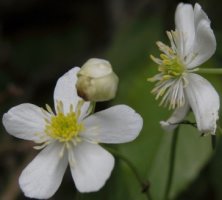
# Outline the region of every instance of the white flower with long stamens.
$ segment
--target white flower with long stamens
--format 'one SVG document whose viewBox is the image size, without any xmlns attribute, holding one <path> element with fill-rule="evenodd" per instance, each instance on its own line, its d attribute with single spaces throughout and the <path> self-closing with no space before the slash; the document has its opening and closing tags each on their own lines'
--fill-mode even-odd
<svg viewBox="0 0 222 200">
<path fill-rule="evenodd" d="M 153 82 L 157 82 L 152 92 L 152 93 L 156 95 L 156 99 L 162 98 L 161 99 L 160 105 L 169 106 L 169 109 L 175 109 L 173 115 L 166 121 L 162 121 L 161 124 L 164 129 L 170 131 L 176 128 L 177 124 L 183 120 L 190 108 L 191 108 L 194 113 L 199 131 L 204 134 L 208 133 L 215 134 L 216 128 L 216 122 L 218 118 L 219 102 L 219 96 L 211 84 L 204 78 L 197 74 L 193 73 L 199 69 L 195 68 L 208 60 L 214 53 L 216 48 L 216 40 L 213 32 L 210 26 L 210 21 L 209 19 L 199 4 L 195 4 L 194 8 L 189 4 L 180 3 L 177 7 L 175 17 L 176 30 L 166 32 L 172 46 L 168 46 L 161 42 L 157 42 L 157 45 L 162 53 L 159 59 L 151 55 L 152 60 L 159 65 L 158 71 L 161 72 L 148 80 Z"/>
<path fill-rule="evenodd" d="M 47 105 L 46 110 L 32 104 L 25 103 L 12 108 L 3 117 L 3 123 L 7 131 L 14 136 L 23 139 L 31 140 L 37 143 L 36 149 L 40 149 L 44 148 L 23 171 L 19 179 L 20 186 L 26 196 L 31 198 L 46 199 L 51 197 L 57 190 L 60 185 L 66 169 L 69 164 L 76 187 L 80 192 L 90 192 L 99 190 L 105 183 L 110 175 L 114 165 L 114 157 L 97 143 L 120 143 L 132 141 L 138 136 L 143 124 L 142 118 L 131 108 L 125 105 L 118 105 L 91 115 L 88 113 L 90 106 L 90 102 L 85 102 L 77 96 L 75 85 L 77 80 L 77 73 L 80 69 L 76 66 L 59 79 L 55 88 L 54 97 L 55 112 Z"/>
</svg>

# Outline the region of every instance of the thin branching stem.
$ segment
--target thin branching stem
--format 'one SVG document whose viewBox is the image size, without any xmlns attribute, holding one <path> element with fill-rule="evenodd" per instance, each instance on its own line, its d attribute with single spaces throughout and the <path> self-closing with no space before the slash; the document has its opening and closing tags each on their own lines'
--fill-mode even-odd
<svg viewBox="0 0 222 200">
<path fill-rule="evenodd" d="M 128 167 L 129 167 L 139 183 L 141 187 L 141 192 L 145 194 L 147 198 L 147 200 L 152 200 L 152 199 L 149 189 L 150 185 L 149 181 L 142 179 L 136 168 L 131 161 L 117 151 L 113 149 L 109 148 L 105 148 L 110 152 L 116 157 L 120 159 L 126 163 Z"/>
<path fill-rule="evenodd" d="M 216 146 L 216 135 L 211 135 L 211 141 L 212 149 L 215 150 Z"/>
<path fill-rule="evenodd" d="M 170 153 L 170 158 L 169 169 L 168 174 L 166 187 L 165 194 L 165 200 L 169 200 L 169 196 L 172 184 L 173 176 L 175 165 L 175 160 L 176 152 L 177 142 L 179 131 L 179 125 L 175 130 L 173 134 L 172 139 Z"/>
</svg>

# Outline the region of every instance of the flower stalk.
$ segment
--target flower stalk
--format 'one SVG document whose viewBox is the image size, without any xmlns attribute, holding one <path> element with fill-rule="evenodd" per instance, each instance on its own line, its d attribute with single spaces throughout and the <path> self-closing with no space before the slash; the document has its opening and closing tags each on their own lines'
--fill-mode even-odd
<svg viewBox="0 0 222 200">
<path fill-rule="evenodd" d="M 215 150 L 216 148 L 216 135 L 211 135 L 211 141 L 212 149 Z"/>
<path fill-rule="evenodd" d="M 140 175 L 136 168 L 130 160 L 128 159 L 123 155 L 117 151 L 113 149 L 109 148 L 106 147 L 106 149 L 110 152 L 116 157 L 120 159 L 126 163 L 132 172 L 139 183 L 141 187 L 141 192 L 145 194 L 148 200 L 152 200 L 152 198 L 149 190 L 150 186 L 150 182 L 148 180 L 144 180 Z"/>
<path fill-rule="evenodd" d="M 169 169 L 168 174 L 166 187 L 165 194 L 165 198 L 164 198 L 165 200 L 169 200 L 169 196 L 172 184 L 174 170 L 175 166 L 175 162 L 176 150 L 178 137 L 179 131 L 179 126 L 174 130 L 173 134 L 171 146 L 170 157 Z"/>
<path fill-rule="evenodd" d="M 221 75 L 222 73 L 222 69 L 220 68 L 200 68 L 195 72 L 202 74 L 216 74 Z"/>
</svg>

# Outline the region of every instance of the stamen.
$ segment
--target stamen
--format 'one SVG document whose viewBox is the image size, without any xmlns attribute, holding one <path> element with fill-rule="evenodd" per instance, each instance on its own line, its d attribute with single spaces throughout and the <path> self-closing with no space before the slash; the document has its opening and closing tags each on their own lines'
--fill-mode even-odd
<svg viewBox="0 0 222 200">
<path fill-rule="evenodd" d="M 68 113 L 64 113 L 64 109 L 63 102 L 61 101 L 56 101 L 56 115 L 48 104 L 46 104 L 46 110 L 42 108 L 41 107 L 42 112 L 45 116 L 44 118 L 45 124 L 45 128 L 44 133 L 46 134 L 39 133 L 35 133 L 38 139 L 34 142 L 40 145 L 38 145 L 34 146 L 34 149 L 42 149 L 51 143 L 57 141 L 63 143 L 62 146 L 61 150 L 59 153 L 59 158 L 63 157 L 65 149 L 69 149 L 72 147 L 69 145 L 77 145 L 77 143 L 82 142 L 82 140 L 79 135 L 79 134 L 84 128 L 83 124 L 78 122 L 78 117 L 80 116 L 81 112 L 81 108 L 84 103 L 84 101 L 79 101 L 76 110 L 77 113 L 74 112 L 74 109 L 72 104 L 70 105 Z"/>
<path fill-rule="evenodd" d="M 62 101 L 58 101 L 57 99 L 56 103 L 57 107 L 55 108 L 57 108 L 57 112 L 60 113 L 64 113 L 63 102 Z"/>
<path fill-rule="evenodd" d="M 81 109 L 84 103 L 84 101 L 83 100 L 79 100 L 77 105 L 76 108 L 76 112 L 75 110 L 77 118 L 79 118 L 81 114 Z"/>
<path fill-rule="evenodd" d="M 176 52 L 176 48 L 177 50 L 176 44 L 173 37 L 171 32 L 170 31 L 166 31 L 168 37 L 170 41 L 172 50 L 175 52 Z"/>
<path fill-rule="evenodd" d="M 78 113 L 76 114 L 74 111 L 72 103 L 70 106 L 70 109 L 68 113 L 64 114 L 64 109 L 62 101 L 56 101 L 57 105 L 57 115 L 51 115 L 51 117 L 45 119 L 46 124 L 45 127 L 45 133 L 51 138 L 60 142 L 68 142 L 72 140 L 73 138 L 77 137 L 79 133 L 83 128 L 83 124 L 78 122 Z M 80 105 L 76 107 L 79 107 L 79 110 L 81 109 L 81 104 L 78 104 Z M 49 113 L 51 111 L 49 107 L 48 109 Z M 80 111 L 77 112 L 79 112 L 80 114 Z"/>
<path fill-rule="evenodd" d="M 46 104 L 46 108 L 47 110 L 50 114 L 55 115 L 51 108 L 48 104 Z"/>
<path fill-rule="evenodd" d="M 154 55 L 150 55 L 150 57 L 156 64 L 161 65 L 162 64 L 162 60 L 153 56 Z"/>
<path fill-rule="evenodd" d="M 34 146 L 33 148 L 37 150 L 43 149 L 45 147 L 52 142 L 48 141 L 46 142 L 45 142 L 41 145 Z"/>
<path fill-rule="evenodd" d="M 183 106 L 185 102 L 185 99 L 183 89 L 187 84 L 188 82 L 186 78 L 184 78 L 189 71 L 184 65 L 184 61 L 182 61 L 179 54 L 184 48 L 178 43 L 182 33 L 180 33 L 177 31 L 168 31 L 166 32 L 171 44 L 171 48 L 158 40 L 157 45 L 162 53 L 160 54 L 160 58 L 157 58 L 152 55 L 150 57 L 153 61 L 159 65 L 158 70 L 160 73 L 151 78 L 148 79 L 148 81 L 157 82 L 154 88 L 151 92 L 156 95 L 155 99 L 162 97 L 160 105 L 169 106 L 169 109 L 174 109 Z M 178 49 L 179 46 L 182 49 Z M 191 59 L 190 55 L 188 59 Z"/>
</svg>

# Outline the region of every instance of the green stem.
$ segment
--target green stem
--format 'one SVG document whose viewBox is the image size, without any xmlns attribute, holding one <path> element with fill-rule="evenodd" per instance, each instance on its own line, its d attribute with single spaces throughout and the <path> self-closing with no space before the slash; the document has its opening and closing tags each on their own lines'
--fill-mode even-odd
<svg viewBox="0 0 222 200">
<path fill-rule="evenodd" d="M 206 74 L 222 74 L 222 68 L 199 68 L 197 71 L 197 73 L 200 73 L 203 74 L 201 73 Z"/>
<path fill-rule="evenodd" d="M 93 102 L 91 103 L 92 107 L 91 113 L 94 113 L 95 111 L 96 106 L 96 102 Z"/>
<path fill-rule="evenodd" d="M 165 200 L 168 200 L 173 178 L 173 175 L 175 164 L 176 148 L 178 136 L 179 130 L 179 125 L 175 130 L 173 134 L 172 139 L 170 155 L 170 159 L 168 175 L 166 187 L 165 194 Z"/>
<path fill-rule="evenodd" d="M 215 150 L 216 146 L 216 135 L 211 135 L 211 141 L 212 149 Z"/>
<path fill-rule="evenodd" d="M 95 112 L 96 102 L 90 102 L 90 105 L 87 112 L 88 114 L 89 115 L 94 113 Z"/>
<path fill-rule="evenodd" d="M 137 180 L 141 186 L 141 190 L 146 196 L 148 200 L 152 200 L 151 193 L 150 195 L 149 189 L 149 185 L 150 187 L 149 181 L 147 181 L 141 178 L 141 177 L 138 172 L 136 168 L 132 163 L 130 160 L 129 160 L 124 156 L 115 150 L 110 148 L 105 147 L 107 148 L 106 149 L 110 152 L 116 157 L 120 159 L 126 163 L 131 170 L 135 176 Z"/>
<path fill-rule="evenodd" d="M 178 124 L 181 125 L 189 125 L 195 128 L 197 128 L 197 126 L 195 122 L 191 122 L 187 120 L 184 120 L 178 123 L 174 123 L 178 125 Z"/>
</svg>

